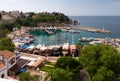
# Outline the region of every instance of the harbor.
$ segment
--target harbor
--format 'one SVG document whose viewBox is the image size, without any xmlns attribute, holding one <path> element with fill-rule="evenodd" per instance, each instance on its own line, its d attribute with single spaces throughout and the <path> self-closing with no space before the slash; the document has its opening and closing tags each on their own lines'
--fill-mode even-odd
<svg viewBox="0 0 120 81">
<path fill-rule="evenodd" d="M 58 30 L 72 32 L 81 32 L 79 30 L 91 32 L 102 33 L 110 33 L 112 32 L 108 30 L 103 27 L 103 28 L 90 27 L 82 26 L 77 26 L 63 27 L 53 27 L 49 26 L 51 27 L 41 27 L 29 28 L 26 29 L 30 30 L 37 30 L 35 29 L 40 30 L 44 30 L 48 33 L 51 34 L 54 32 L 48 30 Z"/>
<path fill-rule="evenodd" d="M 56 28 L 58 27 L 44 27 L 46 28 L 37 27 L 30 29 L 32 28 L 27 28 L 23 27 L 20 29 L 14 29 L 14 33 L 12 33 L 11 37 L 13 42 L 14 42 L 16 49 L 17 50 L 20 52 L 31 54 L 35 54 L 45 56 L 71 56 L 75 57 L 79 55 L 79 51 L 76 47 L 76 44 L 79 42 L 88 42 L 88 44 L 93 44 L 108 43 L 113 46 L 118 48 L 116 49 L 119 49 L 120 47 L 120 41 L 118 41 L 120 39 L 116 39 L 114 40 L 118 40 L 115 42 L 112 41 L 110 44 L 109 41 L 109 40 L 105 38 L 100 38 L 96 37 L 98 38 L 90 37 L 83 37 L 81 38 L 80 36 L 81 32 L 84 32 L 79 28 L 80 29 L 68 27 L 61 28 L 61 27 Z M 33 33 L 32 34 L 29 32 L 32 32 L 34 31 L 36 32 L 34 33 L 46 32 L 45 36 L 42 34 L 41 33 L 38 39 Z M 55 31 L 58 31 L 56 34 Z M 112 40 L 113 40 L 113 39 L 109 39 Z M 76 41 L 77 39 L 77 43 Z M 46 35 L 47 34 L 49 35 Z"/>
</svg>

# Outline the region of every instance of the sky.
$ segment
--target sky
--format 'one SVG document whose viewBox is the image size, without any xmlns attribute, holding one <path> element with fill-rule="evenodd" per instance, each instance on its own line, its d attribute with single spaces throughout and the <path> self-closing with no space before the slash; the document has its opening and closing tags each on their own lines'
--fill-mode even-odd
<svg viewBox="0 0 120 81">
<path fill-rule="evenodd" d="M 53 12 L 60 12 L 66 14 L 64 15 L 73 16 L 120 16 L 120 0 L 0 0 L 0 11 L 10 11 L 17 10 L 25 12 L 46 12 L 44 11 Z"/>
</svg>

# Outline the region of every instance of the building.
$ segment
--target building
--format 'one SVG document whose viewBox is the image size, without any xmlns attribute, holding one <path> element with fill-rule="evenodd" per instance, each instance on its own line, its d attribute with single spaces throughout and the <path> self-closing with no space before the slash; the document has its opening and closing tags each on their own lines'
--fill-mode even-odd
<svg viewBox="0 0 120 81">
<path fill-rule="evenodd" d="M 6 51 L 0 51 L 0 78 L 7 78 L 7 77 L 9 73 L 9 69 L 15 65 L 16 63 L 16 56 L 13 52 L 5 50 Z"/>
<path fill-rule="evenodd" d="M 0 78 L 7 78 L 7 66 L 5 64 L 4 58 L 1 54 L 0 57 Z"/>
</svg>

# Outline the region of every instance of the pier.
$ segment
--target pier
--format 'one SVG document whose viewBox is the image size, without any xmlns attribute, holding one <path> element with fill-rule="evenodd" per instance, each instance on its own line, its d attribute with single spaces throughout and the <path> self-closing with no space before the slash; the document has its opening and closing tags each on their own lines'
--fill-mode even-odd
<svg viewBox="0 0 120 81">
<path fill-rule="evenodd" d="M 101 33 L 110 33 L 112 32 L 103 28 L 90 27 L 82 26 L 71 26 L 69 27 L 35 27 L 34 29 L 37 29 L 44 30 L 49 34 L 53 34 L 52 30 L 58 30 L 65 31 L 76 32 L 81 32 L 78 30 L 88 31 L 88 32 Z M 30 28 L 29 28 L 29 29 L 34 30 Z M 49 31 L 50 30 L 52 31 Z M 74 31 L 74 30 L 75 30 L 76 31 Z"/>
<path fill-rule="evenodd" d="M 103 29 L 99 28 L 97 28 L 85 27 L 80 26 L 79 29 L 82 30 L 93 32 L 104 33 L 110 33 L 110 31 L 108 30 Z"/>
<path fill-rule="evenodd" d="M 58 29 L 67 29 L 80 30 L 91 32 L 102 33 L 111 33 L 109 32 L 111 31 L 100 28 L 91 27 L 79 26 L 74 26 L 70 27 L 58 27 Z"/>
</svg>

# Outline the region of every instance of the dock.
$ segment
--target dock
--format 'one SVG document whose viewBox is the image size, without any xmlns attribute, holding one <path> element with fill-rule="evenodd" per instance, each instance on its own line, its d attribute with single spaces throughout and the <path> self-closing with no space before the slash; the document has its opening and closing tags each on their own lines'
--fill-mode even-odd
<svg viewBox="0 0 120 81">
<path fill-rule="evenodd" d="M 79 29 L 82 30 L 92 32 L 105 33 L 110 33 L 110 31 L 108 30 L 103 29 L 99 28 L 97 28 L 85 27 L 80 26 Z"/>
<path fill-rule="evenodd" d="M 107 30 L 108 29 L 94 27 L 80 26 L 71 26 L 67 27 L 37 27 L 33 29 L 37 29 L 44 30 L 49 34 L 53 34 L 54 32 L 53 33 L 52 30 L 56 30 L 67 31 L 65 32 L 70 31 L 71 33 L 71 30 L 75 30 L 75 31 L 80 32 L 79 30 L 81 30 L 95 33 L 111 33 L 111 31 Z M 32 29 L 30 28 L 27 30 L 31 29 L 32 31 L 33 27 Z M 50 29 L 51 31 L 49 31 Z M 72 31 L 72 32 L 73 32 L 74 31 Z"/>
<path fill-rule="evenodd" d="M 107 30 L 100 28 L 91 27 L 79 26 L 74 26 L 72 27 L 59 27 L 59 29 L 67 29 L 80 30 L 91 32 L 102 33 L 112 33 L 108 30 Z"/>
</svg>

